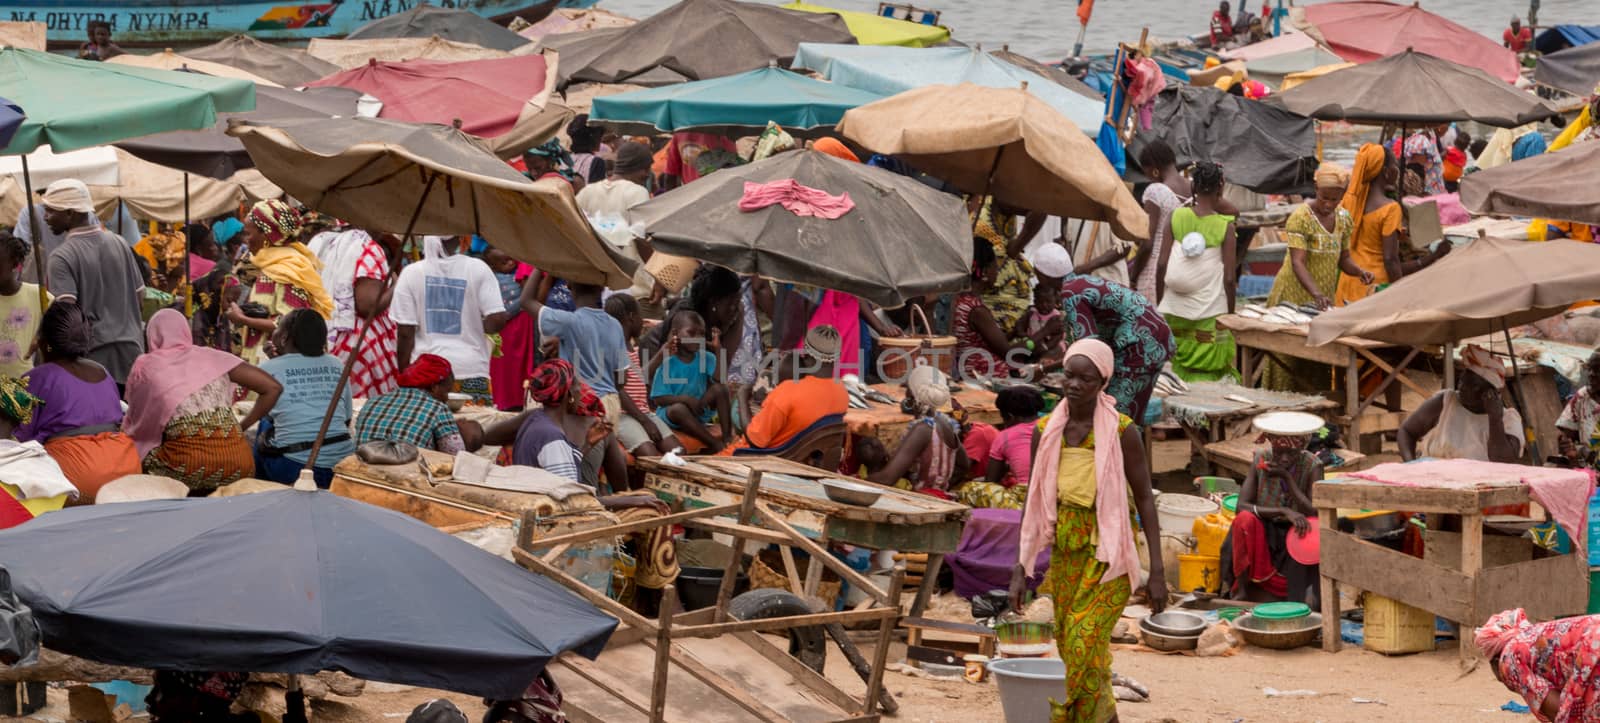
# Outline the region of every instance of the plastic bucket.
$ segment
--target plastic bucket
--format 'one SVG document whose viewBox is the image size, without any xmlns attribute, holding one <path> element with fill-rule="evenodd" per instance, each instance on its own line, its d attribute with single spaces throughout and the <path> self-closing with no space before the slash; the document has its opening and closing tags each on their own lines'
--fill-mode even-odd
<svg viewBox="0 0 1600 723">
<path fill-rule="evenodd" d="M 1194 519 L 1219 511 L 1219 505 L 1208 499 L 1192 495 L 1168 493 L 1156 497 L 1156 507 L 1158 515 L 1158 521 L 1161 531 L 1170 534 L 1186 535 L 1192 532 Z"/>
<path fill-rule="evenodd" d="M 1221 580 L 1220 571 L 1220 557 L 1215 555 L 1181 554 L 1178 556 L 1179 566 L 1179 579 L 1178 592 L 1185 593 L 1195 591 L 1218 592 Z"/>
<path fill-rule="evenodd" d="M 1006 723 L 1050 723 L 1050 702 L 1052 698 L 1059 701 L 1065 697 L 1065 663 L 1058 658 L 1012 658 L 991 660 L 988 664 L 989 672 L 996 678 Z"/>
</svg>

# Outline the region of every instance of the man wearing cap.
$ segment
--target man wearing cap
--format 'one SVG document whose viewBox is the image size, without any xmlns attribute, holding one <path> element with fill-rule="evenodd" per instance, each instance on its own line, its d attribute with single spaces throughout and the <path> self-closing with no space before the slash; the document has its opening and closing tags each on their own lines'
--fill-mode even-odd
<svg viewBox="0 0 1600 723">
<path fill-rule="evenodd" d="M 48 262 L 50 255 L 64 242 L 64 236 L 53 232 L 42 220 L 46 209 L 41 202 L 32 207 L 33 215 L 29 214 L 26 208 L 21 211 L 15 224 L 13 234 L 31 244 L 35 241 L 32 234 L 34 218 L 40 219 L 40 243 L 44 260 Z M 140 236 L 139 225 L 124 205 L 119 202 L 116 217 L 106 229 L 126 240 L 130 238 L 137 240 Z M 88 194 L 87 186 L 75 179 L 65 179 L 52 182 L 40 195 L 59 185 L 81 188 L 84 194 Z M 23 281 L 34 284 L 39 281 L 34 263 L 27 263 L 23 270 Z M 104 225 L 91 208 L 89 212 L 89 223 Z M 133 242 L 126 242 L 131 247 Z"/>
<path fill-rule="evenodd" d="M 44 221 L 53 232 L 63 237 L 62 244 L 49 255 L 46 268 L 49 289 L 58 300 L 75 299 L 92 325 L 93 337 L 88 357 L 105 367 L 120 387 L 124 384 L 135 359 L 143 350 L 143 330 L 140 301 L 145 282 L 132 251 L 124 240 L 94 221 L 92 199 L 83 183 L 52 183 L 43 196 Z"/>
<path fill-rule="evenodd" d="M 648 146 L 631 141 L 619 144 L 611 170 L 604 180 L 587 185 L 575 195 L 578 206 L 604 238 L 623 255 L 641 264 L 633 276 L 634 283 L 626 292 L 642 302 L 649 297 L 655 281 L 642 266 L 652 253 L 646 242 L 635 237 L 626 219 L 627 210 L 650 199 L 650 194 L 645 185 L 651 175 L 652 154 Z"/>
<path fill-rule="evenodd" d="M 769 394 L 737 443 L 724 450 L 722 454 L 727 455 L 737 448 L 754 448 L 769 449 L 781 447 L 829 416 L 842 415 L 847 411 L 849 402 L 847 390 L 834 377 L 834 366 L 838 359 L 842 343 L 839 331 L 831 325 L 819 325 L 810 328 L 805 337 L 795 373 L 805 375 L 783 381 Z"/>
</svg>

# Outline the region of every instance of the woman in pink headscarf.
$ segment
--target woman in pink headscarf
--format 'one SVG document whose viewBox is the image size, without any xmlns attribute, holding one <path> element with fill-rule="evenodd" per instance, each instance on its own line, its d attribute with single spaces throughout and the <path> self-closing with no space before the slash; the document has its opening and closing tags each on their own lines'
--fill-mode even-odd
<svg viewBox="0 0 1600 723">
<path fill-rule="evenodd" d="M 1114 372 L 1113 350 L 1103 342 L 1090 337 L 1068 347 L 1064 365 L 1064 398 L 1050 416 L 1038 423 L 1034 439 L 1034 460 L 1022 525 L 1018 564 L 1013 571 L 1010 589 L 1012 606 L 1017 609 L 1039 551 L 1051 548 L 1050 564 L 1040 588 L 1054 603 L 1057 647 L 1067 667 L 1065 702 L 1052 701 L 1052 721 L 1108 721 L 1116 716 L 1111 680 L 1110 635 L 1141 573 L 1131 520 L 1130 498 L 1142 521 L 1149 550 L 1160 551 L 1160 535 L 1142 439 L 1131 419 L 1117 411 L 1115 399 L 1105 392 Z M 1152 554 L 1146 591 L 1150 608 L 1158 612 L 1164 608 L 1167 594 L 1160 554 Z"/>
<path fill-rule="evenodd" d="M 1563 723 L 1600 720 L 1600 629 L 1600 615 L 1572 617 L 1541 623 L 1531 623 L 1521 608 L 1499 612 L 1476 630 L 1474 641 L 1489 661 L 1491 672 L 1508 688 L 1523 697 L 1535 717 L 1541 721 Z"/>
</svg>

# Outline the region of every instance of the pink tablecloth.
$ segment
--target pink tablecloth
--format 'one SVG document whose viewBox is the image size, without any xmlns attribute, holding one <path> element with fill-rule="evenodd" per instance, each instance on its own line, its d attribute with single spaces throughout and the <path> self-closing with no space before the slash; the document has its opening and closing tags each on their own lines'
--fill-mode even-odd
<svg viewBox="0 0 1600 723">
<path fill-rule="evenodd" d="M 1446 489 L 1471 489 L 1515 483 L 1527 485 L 1531 495 L 1569 535 L 1580 553 L 1584 548 L 1583 536 L 1589 498 L 1595 488 L 1595 476 L 1592 471 L 1537 467 L 1454 459 L 1382 464 L 1349 476 L 1390 485 Z"/>
</svg>

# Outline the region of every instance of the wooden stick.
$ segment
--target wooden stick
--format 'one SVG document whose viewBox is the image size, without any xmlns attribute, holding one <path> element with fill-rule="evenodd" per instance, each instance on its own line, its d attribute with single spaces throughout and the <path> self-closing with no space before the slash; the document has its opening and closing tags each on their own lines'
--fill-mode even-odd
<svg viewBox="0 0 1600 723">
<path fill-rule="evenodd" d="M 727 698 L 759 720 L 774 723 L 788 723 L 792 720 L 749 694 L 742 686 L 711 669 L 681 646 L 673 645 L 671 649 L 671 661 L 676 664 L 698 680 Z M 655 641 L 646 639 L 646 645 L 656 646 Z"/>
<path fill-rule="evenodd" d="M 617 537 L 641 531 L 679 523 L 699 517 L 712 516 L 735 512 L 741 505 L 729 504 L 691 510 L 659 517 L 575 532 L 530 541 L 531 546 L 541 548 L 553 545 L 565 545 L 578 544 L 608 537 Z"/>
<path fill-rule="evenodd" d="M 720 518 L 698 518 L 683 522 L 684 526 L 731 535 L 735 533 L 746 539 L 772 544 L 785 545 L 789 544 L 789 537 L 762 528 L 745 525 L 739 525 L 731 520 Z"/>
<path fill-rule="evenodd" d="M 763 504 L 757 504 L 757 510 L 764 523 L 791 536 L 794 544 L 807 551 L 812 557 L 812 564 L 821 563 L 850 583 L 871 595 L 886 605 L 891 604 L 885 592 L 863 575 L 836 558 L 824 548 L 812 541 L 787 523 L 784 519 Z"/>
<path fill-rule="evenodd" d="M 693 637 L 703 638 L 714 637 L 733 632 L 781 630 L 831 623 L 848 623 L 879 620 L 895 617 L 898 613 L 888 608 L 877 607 L 866 610 L 818 613 L 753 620 L 683 626 L 676 628 L 675 635 L 680 638 Z"/>
<path fill-rule="evenodd" d="M 661 723 L 665 720 L 666 698 L 666 691 L 670 669 L 672 621 L 672 615 L 677 603 L 677 596 L 674 584 L 669 583 L 662 588 L 662 593 L 656 638 L 650 717 L 651 723 Z"/>
<path fill-rule="evenodd" d="M 647 704 L 638 700 L 625 684 L 592 662 L 572 653 L 565 653 L 556 661 L 605 692 L 611 695 L 642 714 L 649 715 L 651 711 Z"/>
<path fill-rule="evenodd" d="M 743 537 L 734 531 L 732 542 L 733 551 L 725 568 L 718 592 L 713 620 L 719 623 L 727 619 L 726 607 L 733 591 L 742 560 L 743 550 Z M 750 524 L 753 509 L 756 504 L 762 474 L 760 470 L 752 469 L 749 474 L 744 495 L 739 508 L 737 524 L 742 526 Z"/>
<path fill-rule="evenodd" d="M 798 573 L 797 565 L 791 547 L 787 545 L 780 545 L 779 549 L 785 568 L 786 575 L 789 579 L 791 592 L 797 595 L 803 595 L 803 583 Z"/>
<path fill-rule="evenodd" d="M 879 636 L 873 655 L 873 661 L 870 678 L 867 683 L 866 703 L 862 711 L 863 715 L 875 715 L 879 706 L 880 692 L 892 635 L 900 613 L 899 599 L 904 581 L 905 571 L 903 566 L 896 566 L 891 576 L 888 608 L 894 614 L 884 618 L 880 624 Z"/>
<path fill-rule="evenodd" d="M 786 650 L 776 646 L 766 638 L 757 633 L 746 631 L 731 634 L 736 638 L 795 678 L 796 682 L 800 683 L 827 700 L 844 712 L 857 709 L 861 703 L 838 687 L 830 680 L 810 668 L 791 655 Z"/>
<path fill-rule="evenodd" d="M 629 625 L 653 631 L 656 623 L 613 600 L 550 564 L 519 548 L 512 548 L 512 554 L 517 563 L 532 571 L 550 578 L 570 589 L 584 599 Z"/>
</svg>

